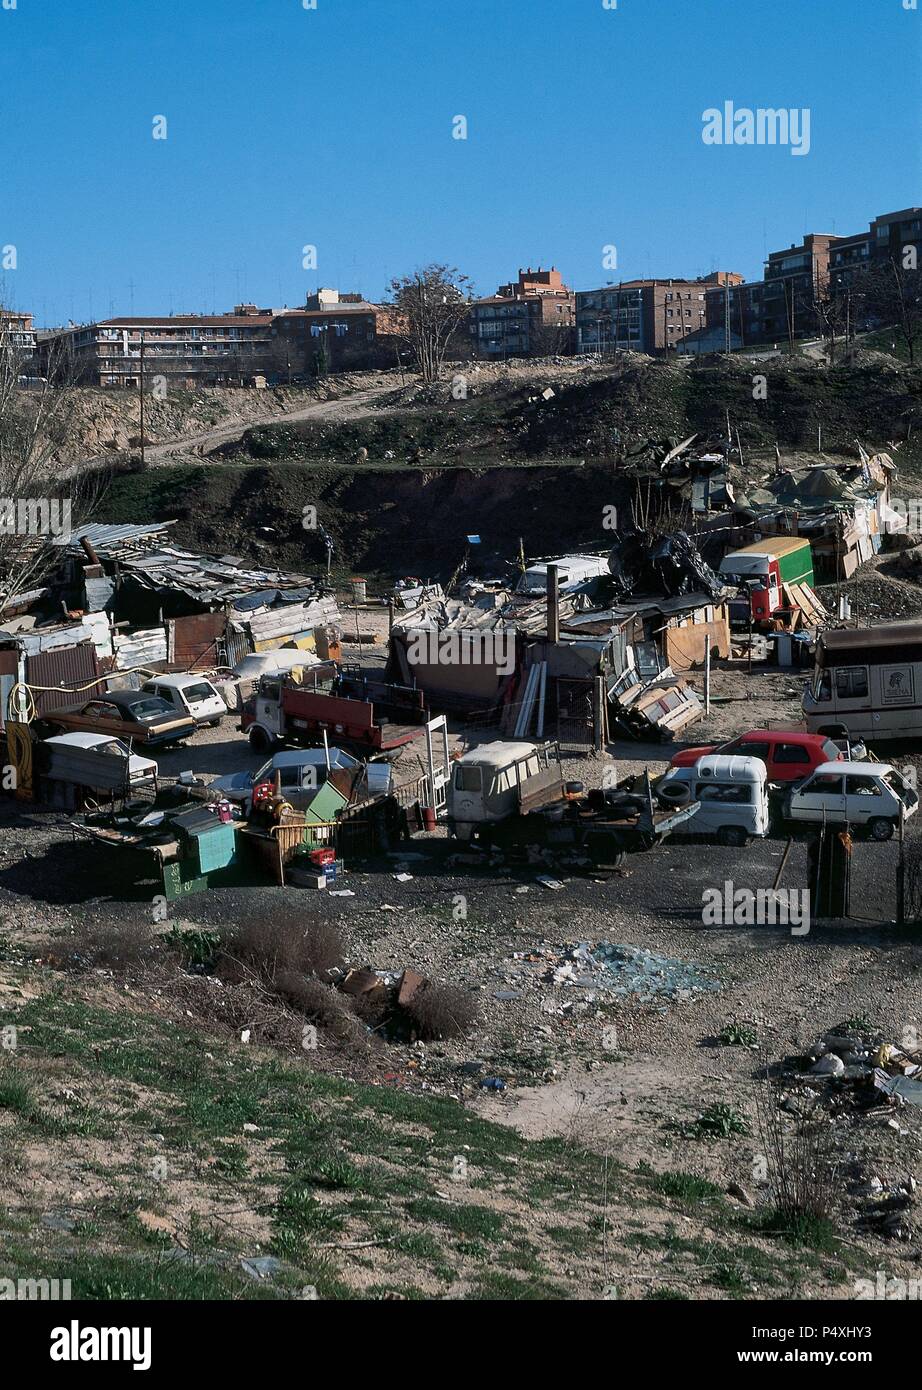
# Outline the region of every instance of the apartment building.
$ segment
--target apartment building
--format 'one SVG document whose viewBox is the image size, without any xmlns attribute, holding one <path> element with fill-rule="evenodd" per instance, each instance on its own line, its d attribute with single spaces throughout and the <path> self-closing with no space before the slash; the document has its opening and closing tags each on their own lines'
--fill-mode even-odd
<svg viewBox="0 0 922 1390">
<path fill-rule="evenodd" d="M 578 352 L 601 353 L 629 350 L 652 355 L 677 350 L 684 338 L 703 329 L 707 323 L 707 298 L 709 290 L 716 285 L 739 283 L 743 277 L 733 272 L 716 271 L 707 276 L 691 280 L 673 278 L 632 280 L 594 290 L 579 291 L 576 296 L 576 318 L 577 348 Z"/>
<path fill-rule="evenodd" d="M 174 390 L 217 385 L 250 386 L 296 379 L 322 372 L 394 363 L 389 335 L 395 328 L 385 308 L 367 302 L 358 294 L 340 294 L 336 289 L 320 289 L 300 308 L 275 310 L 248 303 L 237 305 L 232 314 L 155 317 L 120 317 L 43 334 L 38 347 L 39 370 L 56 375 L 66 372 L 83 384 L 116 388 L 138 388 L 143 350 L 145 379 L 162 376 Z M 388 334 L 378 334 L 378 321 L 386 324 Z"/>
<path fill-rule="evenodd" d="M 379 321 L 390 330 L 391 326 L 380 306 L 366 301 L 358 293 L 340 293 L 337 289 L 322 288 L 308 298 L 303 308 L 278 311 L 273 318 L 272 330 L 277 340 L 276 358 L 290 375 L 312 375 L 318 372 L 394 364 L 393 348 L 388 349 L 389 332 L 379 333 Z"/>
<path fill-rule="evenodd" d="M 563 282 L 561 274 L 555 267 L 534 270 L 530 267 L 519 272 L 517 281 L 499 287 L 495 295 L 472 302 L 468 319 L 468 328 L 472 349 L 476 356 L 493 360 L 513 357 L 545 355 L 572 351 L 576 296 Z"/>
<path fill-rule="evenodd" d="M 835 292 L 841 292 L 853 286 L 865 269 L 894 261 L 897 266 L 908 268 L 907 261 L 913 259 L 916 267 L 922 267 L 922 207 L 913 207 L 881 215 L 873 220 L 866 231 L 850 236 L 837 238 L 831 250 L 829 272 L 831 286 Z M 907 256 L 907 251 L 911 248 L 912 255 Z"/>
<path fill-rule="evenodd" d="M 273 311 L 242 303 L 229 315 L 181 315 L 166 317 L 119 317 L 44 334 L 38 346 L 39 369 L 56 375 L 65 371 L 81 384 L 109 387 L 137 388 L 140 378 L 142 349 L 145 379 L 162 376 L 173 389 L 222 384 L 248 385 L 267 370 L 277 345 L 272 333 Z"/>
<path fill-rule="evenodd" d="M 0 342 L 11 345 L 22 353 L 23 358 L 31 356 L 36 346 L 37 336 L 33 323 L 33 315 L 29 313 L 0 308 Z"/>
<path fill-rule="evenodd" d="M 816 302 L 854 287 L 868 269 L 892 261 L 904 265 L 908 246 L 914 248 L 915 264 L 922 264 L 922 209 L 913 207 L 875 217 L 864 232 L 846 236 L 823 233 L 809 233 L 802 242 L 768 254 L 762 281 L 745 282 L 729 289 L 729 293 L 716 289 L 709 293 L 707 303 L 707 326 L 710 331 L 701 341 L 718 342 L 722 331 L 725 346 L 728 321 L 732 341 L 738 338 L 740 346 L 782 342 L 819 334 L 822 325 L 814 307 Z"/>
</svg>

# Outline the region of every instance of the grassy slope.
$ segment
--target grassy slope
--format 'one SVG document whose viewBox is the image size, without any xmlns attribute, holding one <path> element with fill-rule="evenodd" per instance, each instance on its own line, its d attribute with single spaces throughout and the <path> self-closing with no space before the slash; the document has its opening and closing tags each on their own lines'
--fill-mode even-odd
<svg viewBox="0 0 922 1390">
<path fill-rule="evenodd" d="M 793 1244 L 766 1228 L 765 1218 L 728 1204 L 717 1190 L 680 1170 L 666 1176 L 632 1172 L 563 1140 L 531 1142 L 446 1100 L 349 1082 L 244 1046 L 181 1029 L 92 980 L 37 979 L 16 968 L 6 998 L 23 993 L 3 1021 L 18 1026 L 17 1047 L 0 1066 L 0 1156 L 6 1176 L 0 1231 L 7 1276 L 71 1278 L 75 1298 L 248 1298 L 355 1297 L 514 1299 L 600 1297 L 614 1284 L 620 1297 L 822 1297 L 842 1293 L 851 1263 L 847 1249 L 824 1237 L 818 1249 Z M 272 1252 L 283 1266 L 261 1282 L 242 1272 L 239 1258 Z M 50 1229 L 40 1218 L 64 1210 L 77 1222 L 72 1230 Z M 459 1156 L 469 1165 L 465 1182 L 454 1179 Z"/>
</svg>

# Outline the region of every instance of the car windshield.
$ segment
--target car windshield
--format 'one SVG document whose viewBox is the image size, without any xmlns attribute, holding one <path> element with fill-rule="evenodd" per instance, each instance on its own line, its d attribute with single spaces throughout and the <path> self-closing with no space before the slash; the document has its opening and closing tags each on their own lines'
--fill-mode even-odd
<svg viewBox="0 0 922 1390">
<path fill-rule="evenodd" d="M 162 698 L 153 696 L 134 702 L 124 708 L 127 717 L 142 721 L 150 720 L 163 715 L 172 715 L 174 712 L 171 706 Z"/>
<path fill-rule="evenodd" d="M 128 755 L 128 750 L 125 744 L 118 740 L 113 740 L 96 746 L 96 751 L 103 754 L 124 757 Z"/>
<path fill-rule="evenodd" d="M 822 748 L 823 755 L 826 761 L 837 761 L 841 753 L 839 746 L 830 739 L 826 739 L 823 743 Z"/>
<path fill-rule="evenodd" d="M 183 691 L 186 700 L 191 703 L 209 699 L 215 695 L 214 689 L 206 682 L 200 683 L 186 687 Z"/>
</svg>

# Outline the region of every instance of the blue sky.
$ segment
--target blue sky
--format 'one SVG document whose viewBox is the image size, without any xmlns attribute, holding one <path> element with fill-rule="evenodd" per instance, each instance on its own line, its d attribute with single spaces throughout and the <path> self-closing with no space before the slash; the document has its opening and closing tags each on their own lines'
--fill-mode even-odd
<svg viewBox="0 0 922 1390">
<path fill-rule="evenodd" d="M 805 231 L 859 232 L 877 214 L 921 202 L 922 12 L 903 9 L 903 0 L 618 0 L 614 10 L 597 0 L 318 0 L 314 11 L 297 0 L 17 0 L 16 10 L 0 9 L 0 104 L 4 150 L 0 245 L 15 245 L 18 265 L 3 276 L 4 298 L 49 324 L 126 312 L 212 312 L 245 297 L 264 305 L 297 304 L 320 283 L 382 297 L 388 278 L 435 259 L 457 266 L 486 294 L 524 265 L 556 264 L 577 289 L 642 275 L 698 275 L 719 267 L 758 277 L 764 253 L 799 240 Z M 738 107 L 810 108 L 811 152 L 800 158 L 785 147 L 704 146 L 701 113 L 728 100 Z M 317 246 L 317 270 L 302 268 L 302 246 Z M 468 140 L 451 138 L 455 115 L 468 118 Z M 167 117 L 167 140 L 152 139 L 153 117 Z M 617 247 L 617 270 L 602 270 L 605 245 Z"/>
</svg>

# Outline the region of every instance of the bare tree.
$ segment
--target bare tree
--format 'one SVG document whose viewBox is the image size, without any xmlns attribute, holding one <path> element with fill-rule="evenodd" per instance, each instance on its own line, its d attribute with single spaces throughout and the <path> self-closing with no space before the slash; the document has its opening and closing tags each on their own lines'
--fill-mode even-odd
<svg viewBox="0 0 922 1390">
<path fill-rule="evenodd" d="M 918 268 L 906 269 L 893 258 L 885 263 L 868 270 L 862 279 L 861 292 L 865 319 L 877 320 L 883 326 L 892 326 L 902 338 L 911 364 L 915 362 L 916 348 L 922 332 L 922 272 Z"/>
<path fill-rule="evenodd" d="M 439 264 L 431 264 L 407 276 L 391 280 L 392 305 L 398 318 L 405 324 L 404 339 L 411 349 L 424 382 L 433 382 L 439 379 L 449 342 L 468 314 L 472 288 L 471 281 L 455 269 Z"/>
<path fill-rule="evenodd" d="M 815 286 L 813 298 L 810 306 L 822 336 L 827 345 L 830 363 L 835 364 L 838 339 L 840 335 L 844 338 L 849 328 L 850 305 L 846 293 L 835 294 L 829 286 Z"/>
<path fill-rule="evenodd" d="M 71 443 L 74 398 L 65 362 L 49 362 L 46 380 L 27 377 L 29 354 L 13 341 L 11 334 L 0 329 L 0 611 L 39 580 L 54 558 L 52 539 L 74 525 L 77 513 L 99 486 L 76 473 L 64 480 L 60 458 Z"/>
</svg>

